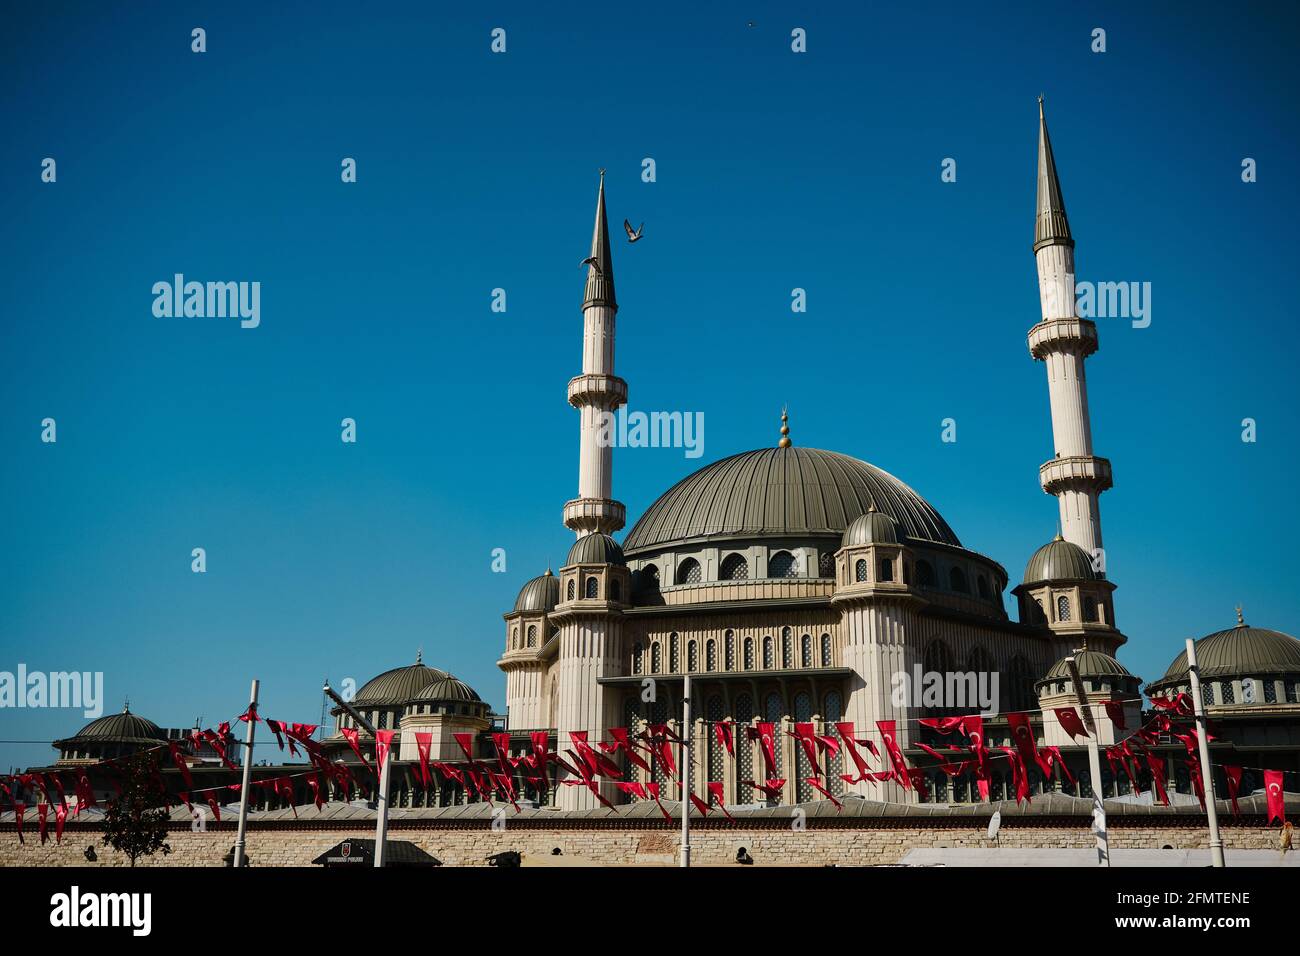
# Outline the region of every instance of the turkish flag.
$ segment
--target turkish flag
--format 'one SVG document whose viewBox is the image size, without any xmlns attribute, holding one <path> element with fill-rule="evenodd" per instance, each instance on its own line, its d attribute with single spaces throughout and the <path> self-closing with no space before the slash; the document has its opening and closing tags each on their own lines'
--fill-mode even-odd
<svg viewBox="0 0 1300 956">
<path fill-rule="evenodd" d="M 1151 697 L 1151 703 L 1157 710 L 1167 710 L 1182 716 L 1191 716 L 1194 712 L 1188 696 L 1185 692 L 1180 692 L 1174 698 L 1156 697 Z"/>
<path fill-rule="evenodd" d="M 224 739 L 211 730 L 204 730 L 202 733 L 205 740 L 209 745 L 218 755 L 224 765 L 231 770 L 235 770 L 239 769 L 228 759 Z"/>
<path fill-rule="evenodd" d="M 1152 782 L 1158 798 L 1164 806 L 1169 806 L 1169 800 L 1165 785 L 1166 779 L 1166 767 L 1162 758 L 1155 754 L 1148 752 L 1146 756 L 1148 766 L 1152 775 Z"/>
<path fill-rule="evenodd" d="M 1024 766 L 1037 765 L 1043 770 L 1045 776 L 1050 774 L 1050 766 L 1039 753 L 1029 716 L 1024 713 L 1008 713 L 1007 718 L 1014 742 Z"/>
<path fill-rule="evenodd" d="M 392 743 L 395 732 L 391 730 L 376 730 L 375 736 L 376 740 L 376 766 L 378 771 L 382 773 L 383 768 L 387 759 Z"/>
<path fill-rule="evenodd" d="M 1243 768 L 1239 766 L 1224 765 L 1224 770 L 1233 811 L 1234 817 L 1240 816 L 1238 797 L 1242 780 Z"/>
<path fill-rule="evenodd" d="M 794 732 L 787 734 L 798 740 L 816 776 L 820 776 L 820 767 L 816 743 L 815 726 L 810 722 L 800 722 L 794 724 Z"/>
<path fill-rule="evenodd" d="M 1081 737 L 1086 738 L 1090 736 L 1083 724 L 1077 711 L 1074 707 L 1066 707 L 1062 708 L 1053 708 L 1062 728 L 1074 738 Z"/>
<path fill-rule="evenodd" d="M 671 822 L 672 818 L 660 801 L 660 785 L 656 782 L 650 782 L 644 785 L 646 791 L 650 797 L 656 804 L 664 818 Z"/>
<path fill-rule="evenodd" d="M 852 783 L 865 778 L 868 771 L 868 765 L 857 749 L 857 743 L 854 737 L 854 726 L 852 722 L 836 722 L 835 728 L 856 768 L 858 775 L 856 779 L 848 775 L 843 775 L 846 781 Z"/>
<path fill-rule="evenodd" d="M 432 732 L 415 732 L 414 737 L 416 744 L 419 761 L 422 784 L 423 788 L 427 790 L 432 782 L 429 766 L 429 760 L 431 748 Z"/>
<path fill-rule="evenodd" d="M 1108 717 L 1117 729 L 1127 729 L 1123 709 L 1123 705 L 1121 701 L 1108 700 L 1104 702 L 1105 711 Z"/>
<path fill-rule="evenodd" d="M 1045 773 L 1049 775 L 1053 764 L 1059 766 L 1064 776 L 1069 784 L 1073 785 L 1077 782 L 1070 771 L 1060 750 L 1059 746 L 1044 747 L 1042 752 L 1050 755 L 1046 760 L 1046 766 Z M 1114 768 L 1112 762 L 1112 771 L 1114 774 Z"/>
<path fill-rule="evenodd" d="M 319 772 L 315 772 L 307 775 L 307 781 L 313 793 L 313 799 L 318 811 L 323 809 L 324 803 L 321 792 L 321 784 Z"/>
<path fill-rule="evenodd" d="M 922 718 L 917 721 L 920 725 L 933 729 L 941 734 L 947 735 L 957 729 L 965 735 L 964 717 L 957 717 Z"/>
<path fill-rule="evenodd" d="M 812 778 L 808 778 L 805 782 L 822 794 L 837 808 L 837 812 L 843 809 L 843 805 L 826 787 L 825 788 L 817 777 Z"/>
<path fill-rule="evenodd" d="M 911 788 L 912 777 L 909 773 L 904 756 L 896 741 L 896 721 L 891 720 L 887 721 L 877 721 L 877 726 L 882 736 L 883 743 L 890 758 L 895 778 L 905 790 Z"/>
<path fill-rule="evenodd" d="M 188 789 L 193 789 L 193 782 L 191 774 L 176 742 L 172 741 L 168 741 L 167 745 L 174 763 L 179 769 Z"/>
<path fill-rule="evenodd" d="M 706 786 L 710 795 L 710 803 L 716 802 L 718 806 L 729 820 L 735 820 L 726 809 L 724 801 L 724 786 L 722 782 L 708 782 Z"/>
<path fill-rule="evenodd" d="M 510 757 L 509 752 L 510 734 L 506 732 L 496 732 L 491 735 L 501 772 L 509 776 L 516 763 Z"/>
<path fill-rule="evenodd" d="M 762 792 L 770 799 L 779 800 L 781 797 L 785 783 L 785 779 L 768 779 L 763 785 L 751 780 L 742 781 L 744 784 Z"/>
<path fill-rule="evenodd" d="M 20 842 L 25 844 L 25 840 L 23 836 L 23 819 L 26 808 L 26 803 L 14 801 L 13 806 L 15 817 L 15 821 L 17 832 Z"/>
<path fill-rule="evenodd" d="M 703 816 L 707 816 L 710 809 L 709 804 L 705 802 L 692 793 L 689 796 L 691 802 L 700 813 Z"/>
<path fill-rule="evenodd" d="M 648 773 L 652 772 L 650 767 L 637 752 L 635 746 L 630 739 L 628 729 L 624 727 L 610 728 L 608 732 L 613 739 L 613 743 L 600 742 L 599 747 L 606 753 L 612 754 L 622 751 L 629 763 L 642 769 Z"/>
<path fill-rule="evenodd" d="M 1267 800 L 1268 818 L 1268 825 L 1272 825 L 1273 821 L 1277 820 L 1279 824 L 1285 823 L 1285 809 L 1283 785 L 1283 772 L 1278 770 L 1265 770 L 1263 774 Z"/>
<path fill-rule="evenodd" d="M 646 790 L 642 783 L 635 781 L 615 781 L 616 788 L 625 793 L 636 797 L 643 800 L 648 798 Z"/>
<path fill-rule="evenodd" d="M 55 826 L 56 844 L 60 844 L 63 831 L 68 812 L 68 808 L 66 803 L 55 804 Z"/>
<path fill-rule="evenodd" d="M 766 775 L 769 779 L 775 776 L 777 766 L 775 752 L 775 745 L 774 724 L 770 722 L 760 722 L 755 725 L 764 760 Z"/>
<path fill-rule="evenodd" d="M 715 734 L 718 741 L 725 747 L 728 754 L 734 759 L 735 756 L 733 739 L 732 724 L 730 721 L 720 721 L 715 726 Z"/>
<path fill-rule="evenodd" d="M 1003 752 L 1007 754 L 1013 777 L 1013 784 L 1018 806 L 1021 801 L 1031 802 L 1031 795 L 1026 766 L 1019 751 L 1008 747 L 999 747 Z"/>
<path fill-rule="evenodd" d="M 358 758 L 363 766 L 368 770 L 372 769 L 362 753 L 359 746 L 359 731 L 354 728 L 345 727 L 340 729 L 340 732 L 348 742 L 351 748 Z"/>
<path fill-rule="evenodd" d="M 212 792 L 206 792 L 205 797 L 207 802 L 212 811 L 215 821 L 220 823 L 220 808 L 215 796 Z"/>
<path fill-rule="evenodd" d="M 461 732 L 453 734 L 454 739 L 468 760 L 473 763 L 475 760 L 472 750 L 473 744 L 473 734 Z"/>
<path fill-rule="evenodd" d="M 38 829 L 40 841 L 42 845 L 47 842 L 47 822 L 48 818 L 49 804 L 44 802 L 40 802 L 37 807 L 38 811 Z"/>
</svg>

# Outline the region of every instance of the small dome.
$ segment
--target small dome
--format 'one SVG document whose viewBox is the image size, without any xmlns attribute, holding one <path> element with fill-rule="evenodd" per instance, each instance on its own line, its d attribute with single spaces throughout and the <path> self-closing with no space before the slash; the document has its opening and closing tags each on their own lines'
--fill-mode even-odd
<svg viewBox="0 0 1300 956">
<path fill-rule="evenodd" d="M 1091 557 L 1080 547 L 1064 540 L 1059 536 L 1037 550 L 1028 563 L 1023 580 L 1024 584 L 1063 580 L 1098 580 L 1100 576 L 1094 571 Z"/>
<path fill-rule="evenodd" d="M 480 702 L 481 698 L 468 684 L 451 675 L 447 675 L 434 681 L 414 695 L 412 699 L 422 701 L 431 701 Z"/>
<path fill-rule="evenodd" d="M 420 690 L 436 680 L 449 676 L 445 671 L 423 665 L 421 655 L 417 655 L 416 663 L 384 672 L 363 685 L 351 702 L 355 705 L 399 705 L 412 698 Z"/>
<path fill-rule="evenodd" d="M 1081 651 L 1074 656 L 1081 678 L 1092 677 L 1135 677 L 1124 666 L 1113 657 L 1096 651 Z M 1043 680 L 1048 681 L 1071 678 L 1066 660 L 1063 658 L 1055 663 L 1049 670 Z"/>
<path fill-rule="evenodd" d="M 1201 678 L 1300 674 L 1300 640 L 1279 631 L 1252 627 L 1240 622 L 1236 627 L 1211 634 L 1196 641 L 1195 647 Z M 1185 649 L 1174 660 L 1158 684 L 1187 680 L 1187 657 Z"/>
<path fill-rule="evenodd" d="M 559 601 L 560 591 L 559 579 L 548 569 L 544 575 L 536 577 L 527 582 L 520 591 L 514 606 L 514 611 L 552 611 Z"/>
<path fill-rule="evenodd" d="M 86 725 L 71 739 L 88 738 L 98 738 L 117 742 L 122 741 L 149 742 L 165 739 L 163 732 L 156 724 L 147 719 L 131 713 L 125 706 L 122 712 L 97 718 Z"/>
<path fill-rule="evenodd" d="M 844 533 L 841 542 L 842 547 L 887 543 L 896 545 L 899 541 L 897 524 L 891 516 L 875 510 L 874 504 L 867 512 L 854 519 Z"/>
<path fill-rule="evenodd" d="M 620 546 L 610 535 L 602 533 L 592 533 L 579 538 L 569 551 L 566 561 L 566 566 L 581 564 L 607 564 L 623 566 L 626 564 L 623 552 Z"/>
</svg>

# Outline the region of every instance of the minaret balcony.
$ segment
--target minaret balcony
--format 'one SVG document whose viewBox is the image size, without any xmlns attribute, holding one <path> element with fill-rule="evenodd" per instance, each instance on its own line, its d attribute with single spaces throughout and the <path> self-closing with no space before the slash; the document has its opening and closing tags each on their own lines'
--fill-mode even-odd
<svg viewBox="0 0 1300 956">
<path fill-rule="evenodd" d="M 625 507 L 623 503 L 610 499 L 578 498 L 566 502 L 563 509 L 563 519 L 566 526 L 580 534 L 596 532 L 611 533 L 620 529 L 625 525 Z"/>
<path fill-rule="evenodd" d="M 1079 317 L 1047 319 L 1034 326 L 1028 334 L 1028 346 L 1033 358 L 1043 361 L 1050 352 L 1077 352 L 1086 356 L 1098 351 L 1099 343 L 1096 322 Z"/>
<path fill-rule="evenodd" d="M 627 382 L 618 376 L 599 374 L 582 374 L 571 379 L 568 384 L 568 402 L 575 407 L 590 405 L 602 408 L 612 409 L 626 404 L 628 391 Z"/>
<path fill-rule="evenodd" d="M 1040 483 L 1046 493 L 1053 495 L 1073 487 L 1087 487 L 1099 493 L 1113 487 L 1111 463 L 1107 458 L 1096 456 L 1071 456 L 1055 458 L 1040 466 Z"/>
</svg>

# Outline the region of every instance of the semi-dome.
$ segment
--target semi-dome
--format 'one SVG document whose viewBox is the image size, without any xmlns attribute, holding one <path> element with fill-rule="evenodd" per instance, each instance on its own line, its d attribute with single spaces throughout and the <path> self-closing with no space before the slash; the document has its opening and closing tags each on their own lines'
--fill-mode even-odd
<svg viewBox="0 0 1300 956">
<path fill-rule="evenodd" d="M 138 742 L 147 743 L 165 739 L 164 733 L 154 722 L 130 712 L 127 706 L 121 712 L 97 718 L 86 725 L 71 739 L 96 738 L 118 742 Z"/>
<path fill-rule="evenodd" d="M 894 519 L 870 506 L 867 513 L 855 518 L 845 532 L 841 542 L 843 547 L 847 547 L 876 544 L 896 544 L 899 540 L 897 524 Z"/>
<path fill-rule="evenodd" d="M 1210 634 L 1196 641 L 1195 646 L 1199 671 L 1202 678 L 1300 674 L 1300 640 L 1284 633 L 1268 629 L 1252 627 L 1241 622 L 1235 627 Z M 1185 649 L 1174 660 L 1158 684 L 1187 680 L 1187 657 Z"/>
<path fill-rule="evenodd" d="M 479 702 L 481 699 L 475 690 L 463 681 L 451 675 L 447 675 L 434 681 L 413 696 L 412 700 L 434 701 Z"/>
<path fill-rule="evenodd" d="M 1079 546 L 1064 540 L 1058 535 L 1054 540 L 1039 548 L 1028 562 L 1023 579 L 1025 584 L 1049 581 L 1068 580 L 1096 580 L 1100 577 L 1093 568 L 1092 558 Z"/>
<path fill-rule="evenodd" d="M 355 705 L 399 705 L 412 698 L 420 690 L 437 680 L 448 676 L 447 672 L 422 664 L 422 654 L 418 654 L 414 664 L 389 670 L 377 676 L 361 687 L 351 702 Z"/>
<path fill-rule="evenodd" d="M 566 566 L 582 564 L 601 564 L 622 565 L 626 564 L 622 548 L 610 535 L 602 533 L 591 533 L 579 538 L 570 549 L 566 561 Z"/>
<path fill-rule="evenodd" d="M 893 519 L 906 536 L 960 547 L 960 541 L 944 519 L 928 502 L 897 478 L 864 461 L 826 450 L 790 446 L 755 450 L 724 458 L 685 477 L 653 503 L 624 539 L 625 550 L 632 554 L 695 539 L 773 536 L 840 535 L 872 506 Z"/>
<path fill-rule="evenodd" d="M 545 574 L 534 578 L 527 582 L 520 591 L 514 606 L 514 611 L 552 611 L 559 601 L 560 591 L 559 579 L 548 568 Z"/>
<path fill-rule="evenodd" d="M 1117 660 L 1109 655 L 1095 651 L 1083 651 L 1073 655 L 1081 677 L 1119 677 L 1132 678 L 1135 676 Z M 1048 681 L 1071 678 L 1066 659 L 1062 658 L 1049 669 L 1043 680 Z"/>
</svg>

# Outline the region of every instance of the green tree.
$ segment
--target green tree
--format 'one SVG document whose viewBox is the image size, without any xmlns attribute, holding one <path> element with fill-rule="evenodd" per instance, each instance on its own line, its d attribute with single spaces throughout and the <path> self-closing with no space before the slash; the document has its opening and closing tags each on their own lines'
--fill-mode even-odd
<svg viewBox="0 0 1300 956">
<path fill-rule="evenodd" d="M 117 763 L 123 778 L 121 795 L 107 804 L 104 820 L 105 835 L 102 841 L 127 856 L 133 868 L 138 858 L 149 856 L 160 850 L 165 855 L 171 851 L 166 841 L 169 812 L 165 790 L 158 772 L 156 757 L 150 753 L 138 753 Z"/>
</svg>

